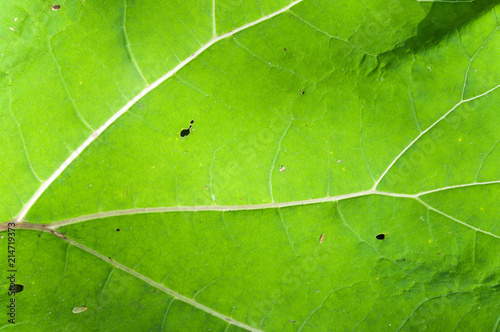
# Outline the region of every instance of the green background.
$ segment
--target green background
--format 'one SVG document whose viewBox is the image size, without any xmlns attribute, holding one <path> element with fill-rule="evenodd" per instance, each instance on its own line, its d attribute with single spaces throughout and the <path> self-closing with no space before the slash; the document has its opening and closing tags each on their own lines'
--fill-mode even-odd
<svg viewBox="0 0 500 332">
<path fill-rule="evenodd" d="M 17 296 L 17 326 L 0 321 L 4 329 L 88 331 L 98 330 L 235 331 L 243 328 L 268 331 L 498 331 L 500 322 L 500 166 L 500 88 L 499 1 L 454 2 L 305 0 L 294 3 L 276 0 L 154 1 L 66 1 L 54 12 L 46 1 L 1 1 L 0 11 L 0 222 L 14 219 L 36 191 L 87 138 L 130 100 L 181 63 L 183 67 L 139 100 L 98 137 L 48 187 L 16 228 L 17 281 L 26 287 Z M 67 239 L 52 235 L 44 224 L 53 224 Z M 195 58 L 188 58 L 215 38 L 216 42 Z M 2 283 L 2 303 L 8 303 L 7 284 Z M 7 232 L 2 232 L 2 251 L 7 252 Z M 72 314 L 73 307 L 88 307 L 88 311 Z M 194 120 L 189 136 L 179 136 Z M 7 269 L 7 258 L 0 261 L 3 272 Z M 34 222 L 36 230 L 21 229 Z"/>
</svg>

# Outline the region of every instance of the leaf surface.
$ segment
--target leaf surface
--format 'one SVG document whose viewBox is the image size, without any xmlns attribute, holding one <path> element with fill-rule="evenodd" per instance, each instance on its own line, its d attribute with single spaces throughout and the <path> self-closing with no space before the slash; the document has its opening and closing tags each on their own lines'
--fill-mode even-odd
<svg viewBox="0 0 500 332">
<path fill-rule="evenodd" d="M 0 4 L 0 55 L 1 138 L 0 195 L 1 241 L 8 250 L 8 221 L 16 223 L 16 279 L 25 289 L 16 295 L 18 330 L 312 331 L 351 330 L 474 330 L 497 331 L 500 320 L 500 255 L 500 167 L 499 79 L 500 38 L 498 2 L 340 1 L 315 0 L 285 1 L 67 1 L 56 11 L 43 1 L 7 2 Z M 2 301 L 10 301 L 5 283 Z M 0 264 L 7 271 L 7 259 Z"/>
</svg>

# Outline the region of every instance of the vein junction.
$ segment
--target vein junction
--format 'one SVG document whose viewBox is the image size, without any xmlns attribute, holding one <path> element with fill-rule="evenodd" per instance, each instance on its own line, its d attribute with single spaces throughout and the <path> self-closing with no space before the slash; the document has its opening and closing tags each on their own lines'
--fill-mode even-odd
<svg viewBox="0 0 500 332">
<path fill-rule="evenodd" d="M 500 236 L 494 234 L 475 227 L 457 219 L 435 208 L 423 201 L 420 197 L 429 194 L 442 191 L 478 185 L 483 185 L 500 183 L 500 181 L 491 181 L 493 182 L 474 183 L 441 188 L 413 195 L 396 193 L 382 192 L 373 189 L 356 193 L 337 196 L 314 199 L 303 201 L 261 204 L 257 205 L 237 206 L 222 206 L 214 205 L 210 206 L 174 207 L 150 208 L 113 211 L 84 216 L 51 224 L 36 224 L 23 222 L 21 223 L 13 221 L 18 229 L 24 229 L 47 232 L 52 234 L 74 246 L 100 259 L 158 289 L 170 295 L 176 300 L 182 301 L 210 314 L 215 316 L 234 325 L 250 331 L 260 332 L 261 330 L 238 321 L 198 302 L 193 298 L 189 298 L 141 274 L 134 270 L 107 257 L 96 251 L 89 248 L 78 242 L 68 238 L 63 234 L 56 230 L 60 227 L 95 219 L 114 216 L 147 213 L 156 213 L 178 211 L 229 211 L 248 210 L 272 208 L 284 208 L 292 206 L 331 202 L 371 195 L 381 195 L 416 200 L 430 210 L 442 215 L 455 222 L 474 230 L 491 236 L 500 239 Z M 5 231 L 8 227 L 9 222 L 0 224 L 0 231 Z"/>
<path fill-rule="evenodd" d="M 261 204 L 245 205 L 230 205 L 178 206 L 127 209 L 121 210 L 116 210 L 86 215 L 48 224 L 37 224 L 22 222 L 14 220 L 0 224 L 0 231 L 6 230 L 9 223 L 15 222 L 18 229 L 29 229 L 48 232 L 52 233 L 56 235 L 56 230 L 61 227 L 92 220 L 118 216 L 152 213 L 185 212 L 218 211 L 222 212 L 255 210 L 268 209 L 277 209 L 290 207 L 339 201 L 354 198 L 372 195 L 390 196 L 397 198 L 403 198 L 414 199 L 429 209 L 465 226 L 480 232 L 487 234 L 496 238 L 500 238 L 499 236 L 472 226 L 440 211 L 422 200 L 421 197 L 430 194 L 460 188 L 482 185 L 499 184 L 500 180 L 497 181 L 481 182 L 445 187 L 431 190 L 415 194 L 408 194 L 387 192 L 379 191 L 372 189 L 355 193 L 297 201 L 285 202 L 274 202 Z"/>
<path fill-rule="evenodd" d="M 21 223 L 28 212 L 38 199 L 55 180 L 85 149 L 111 125 L 134 105 L 139 100 L 166 80 L 171 77 L 206 50 L 219 41 L 227 38 L 239 32 L 249 28 L 274 17 L 289 10 L 290 9 L 304 0 L 297 0 L 292 2 L 287 6 L 279 10 L 224 34 L 213 38 L 207 43 L 201 46 L 198 50 L 182 61 L 175 67 L 153 83 L 149 85 L 125 105 L 116 113 L 90 135 L 61 165 L 46 181 L 44 181 L 35 193 L 23 207 L 15 220 Z"/>
</svg>

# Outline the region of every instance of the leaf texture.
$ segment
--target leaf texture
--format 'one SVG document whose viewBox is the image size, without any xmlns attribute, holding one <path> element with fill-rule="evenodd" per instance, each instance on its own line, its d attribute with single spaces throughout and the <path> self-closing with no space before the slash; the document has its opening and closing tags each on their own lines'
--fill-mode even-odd
<svg viewBox="0 0 500 332">
<path fill-rule="evenodd" d="M 16 329 L 30 331 L 58 330 L 211 331 L 421 331 L 497 331 L 500 323 L 500 208 L 500 116 L 500 38 L 498 1 L 392 1 L 264 0 L 66 1 L 56 10 L 45 1 L 10 1 L 0 4 L 0 136 L 0 214 L 3 246 L 7 252 L 9 222 L 15 223 L 17 282 L 25 287 L 17 296 Z M 2 304 L 10 301 L 5 283 Z M 0 264 L 7 271 L 6 258 Z"/>
</svg>

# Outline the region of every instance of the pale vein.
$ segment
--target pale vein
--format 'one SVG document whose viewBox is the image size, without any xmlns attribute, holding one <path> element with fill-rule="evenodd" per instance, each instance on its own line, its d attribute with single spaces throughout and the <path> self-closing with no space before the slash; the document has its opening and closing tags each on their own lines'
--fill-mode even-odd
<svg viewBox="0 0 500 332">
<path fill-rule="evenodd" d="M 156 81 L 149 85 L 125 105 L 87 138 L 61 165 L 38 189 L 28 202 L 24 205 L 16 219 L 17 222 L 21 222 L 28 212 L 38 199 L 52 183 L 83 151 L 113 123 L 125 113 L 138 101 L 148 93 L 176 73 L 211 46 L 219 41 L 276 16 L 287 11 L 292 7 L 303 1 L 298 0 L 291 3 L 287 6 L 277 11 L 263 17 L 257 20 L 237 28 L 232 31 L 214 38 L 207 43 L 203 45 L 195 52 L 181 62 L 175 67 Z"/>
<path fill-rule="evenodd" d="M 154 281 L 139 273 L 119 263 L 114 260 L 103 255 L 71 239 L 63 237 L 64 240 L 72 245 L 93 255 L 121 270 L 162 291 L 168 294 L 177 300 L 187 303 L 198 309 L 217 317 L 231 324 L 250 331 L 260 332 L 260 330 L 235 320 L 218 312 L 213 309 L 195 301 L 194 299 L 189 298 L 170 289 L 159 283 Z M 111 273 L 108 280 L 111 276 Z"/>
</svg>

